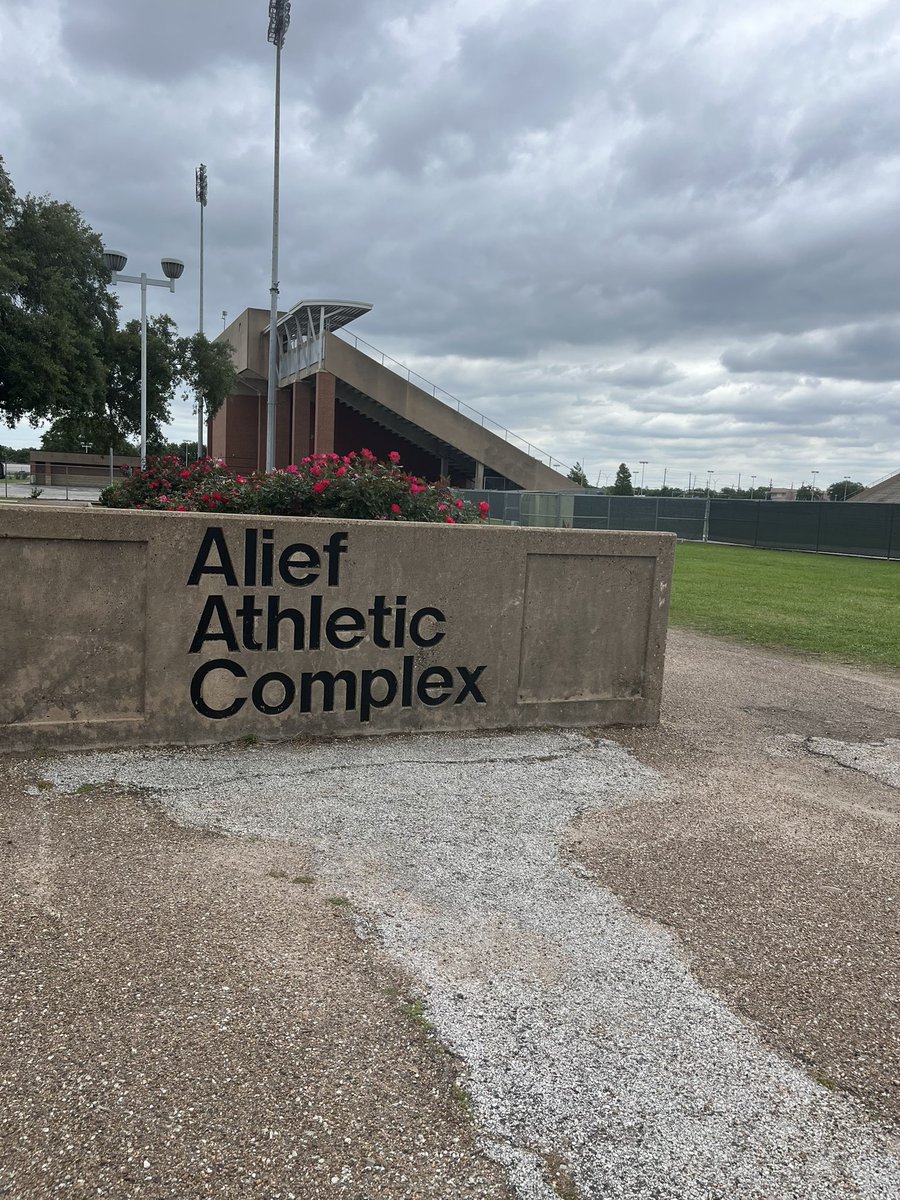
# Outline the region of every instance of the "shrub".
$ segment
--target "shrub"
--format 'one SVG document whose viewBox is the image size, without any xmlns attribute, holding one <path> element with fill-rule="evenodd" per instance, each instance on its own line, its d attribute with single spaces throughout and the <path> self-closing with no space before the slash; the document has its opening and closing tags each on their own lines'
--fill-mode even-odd
<svg viewBox="0 0 900 1200">
<path fill-rule="evenodd" d="M 460 524 L 487 520 L 489 506 L 483 501 L 478 507 L 455 498 L 446 482 L 429 483 L 403 470 L 398 452 L 392 452 L 385 463 L 366 449 L 346 455 L 316 454 L 285 468 L 243 476 L 231 472 L 221 460 L 202 459 L 186 467 L 175 455 L 148 460 L 147 468 L 117 482 L 102 491 L 99 505 L 113 508 L 327 517 L 339 519 L 366 519 Z"/>
</svg>

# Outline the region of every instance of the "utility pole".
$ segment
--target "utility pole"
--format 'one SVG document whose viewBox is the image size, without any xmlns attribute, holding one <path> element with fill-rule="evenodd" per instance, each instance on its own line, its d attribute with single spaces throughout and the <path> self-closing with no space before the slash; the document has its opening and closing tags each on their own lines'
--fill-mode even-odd
<svg viewBox="0 0 900 1200">
<path fill-rule="evenodd" d="M 270 297 L 269 350 L 268 357 L 266 471 L 273 471 L 275 464 L 275 441 L 277 378 L 277 331 L 279 283 L 278 278 L 278 260 L 279 206 L 281 53 L 290 20 L 291 0 L 269 0 L 269 20 L 267 40 L 276 47 L 273 195 L 272 262 Z"/>
<path fill-rule="evenodd" d="M 195 197 L 200 206 L 200 246 L 199 269 L 199 313 L 198 330 L 201 336 L 204 332 L 204 213 L 207 202 L 207 167 L 201 162 L 195 173 Z M 197 441 L 197 461 L 203 456 L 203 400 L 199 391 L 196 396 L 198 426 Z"/>
</svg>

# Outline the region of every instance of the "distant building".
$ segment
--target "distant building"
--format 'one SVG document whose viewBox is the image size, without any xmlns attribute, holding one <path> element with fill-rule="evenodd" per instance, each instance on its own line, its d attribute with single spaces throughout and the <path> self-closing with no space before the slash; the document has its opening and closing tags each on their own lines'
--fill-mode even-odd
<svg viewBox="0 0 900 1200">
<path fill-rule="evenodd" d="M 344 453 L 366 447 L 380 458 L 397 449 L 406 468 L 426 478 L 448 477 L 454 486 L 549 490 L 581 490 L 567 475 L 568 468 L 497 423 L 438 390 L 355 337 L 338 337 L 335 332 L 370 310 L 369 304 L 340 301 L 303 301 L 278 317 L 277 392 L 275 427 L 275 467 L 287 466 L 313 453 Z M 231 344 L 239 385 L 209 424 L 209 452 L 242 473 L 264 469 L 266 464 L 269 312 L 248 308 L 215 339 Z"/>
<path fill-rule="evenodd" d="M 796 501 L 798 489 L 788 488 L 773 487 L 768 490 L 767 499 L 775 501 Z"/>
</svg>

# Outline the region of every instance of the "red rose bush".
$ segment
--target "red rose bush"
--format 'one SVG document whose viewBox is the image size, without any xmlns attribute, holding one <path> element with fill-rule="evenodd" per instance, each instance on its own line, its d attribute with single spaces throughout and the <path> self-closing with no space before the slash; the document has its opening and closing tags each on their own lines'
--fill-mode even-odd
<svg viewBox="0 0 900 1200">
<path fill-rule="evenodd" d="M 487 521 L 489 506 L 483 501 L 477 506 L 457 498 L 445 482 L 429 483 L 403 469 L 398 451 L 391 451 L 387 461 L 381 461 L 367 449 L 345 455 L 317 453 L 284 468 L 247 475 L 235 474 L 220 460 L 205 458 L 186 467 L 175 455 L 148 459 L 148 467 L 113 484 L 101 493 L 99 505 L 112 508 L 181 512 L 234 513 L 461 524 Z"/>
</svg>

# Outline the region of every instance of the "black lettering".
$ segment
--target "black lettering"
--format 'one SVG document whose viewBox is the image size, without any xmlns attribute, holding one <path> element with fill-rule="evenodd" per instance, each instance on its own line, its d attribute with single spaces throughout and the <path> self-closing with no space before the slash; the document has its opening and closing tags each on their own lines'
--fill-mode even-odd
<svg viewBox="0 0 900 1200">
<path fill-rule="evenodd" d="M 394 646 L 398 648 L 403 648 L 405 641 L 405 619 L 406 611 L 405 607 L 407 600 L 406 595 L 396 596 L 395 606 Z"/>
<path fill-rule="evenodd" d="M 390 639 L 385 636 L 384 629 L 385 619 L 392 614 L 392 608 L 386 605 L 386 597 L 382 595 L 374 596 L 373 607 L 368 610 L 368 614 L 373 618 L 372 640 L 375 645 L 381 648 L 388 648 L 391 644 Z"/>
<path fill-rule="evenodd" d="M 310 598 L 310 609 L 308 627 L 308 650 L 318 650 L 321 646 L 322 608 L 322 596 L 315 595 Z"/>
<path fill-rule="evenodd" d="M 296 694 L 295 684 L 289 676 L 281 672 L 271 672 L 260 677 L 255 683 L 252 689 L 251 698 L 254 706 L 257 710 L 266 715 L 278 715 L 284 712 L 294 701 Z M 270 704 L 266 702 L 264 695 L 266 687 L 273 683 L 281 686 L 283 690 L 282 699 L 276 704 Z"/>
<path fill-rule="evenodd" d="M 197 556 L 187 582 L 187 586 L 197 586 L 202 575 L 223 575 L 226 587 L 239 586 L 222 527 L 208 527 L 204 534 Z M 213 546 L 217 551 L 220 565 L 209 565 L 208 559 Z"/>
<path fill-rule="evenodd" d="M 436 706 L 445 702 L 449 697 L 449 692 L 453 685 L 453 679 L 450 671 L 442 667 L 433 667 L 423 672 L 417 682 L 416 691 L 419 701 L 428 706 Z M 440 694 L 431 696 L 430 692 L 435 689 L 440 689 Z"/>
<path fill-rule="evenodd" d="M 410 621 L 409 631 L 411 640 L 418 646 L 427 647 L 435 645 L 444 638 L 445 632 L 437 629 L 430 638 L 423 637 L 420 630 L 421 622 L 429 616 L 437 622 L 446 622 L 446 617 L 439 609 L 431 607 L 425 607 L 414 613 Z"/>
<path fill-rule="evenodd" d="M 413 671 L 414 660 L 412 655 L 406 655 L 403 659 L 403 664 L 401 694 L 401 706 L 407 708 L 411 707 L 412 703 L 412 693 Z"/>
<path fill-rule="evenodd" d="M 243 605 L 236 612 L 236 616 L 242 620 L 242 642 L 245 649 L 253 651 L 258 651 L 262 649 L 262 644 L 255 639 L 255 620 L 262 615 L 262 609 L 255 607 L 253 603 L 256 598 L 252 595 L 245 595 Z"/>
<path fill-rule="evenodd" d="M 188 653 L 198 653 L 205 642 L 224 641 L 230 651 L 237 653 L 239 648 L 235 632 L 222 595 L 212 595 L 207 598 Z M 210 624 L 214 616 L 218 617 L 223 632 L 217 633 L 209 632 Z"/>
<path fill-rule="evenodd" d="M 299 712 L 304 713 L 312 712 L 312 685 L 317 682 L 322 684 L 322 712 L 334 712 L 335 686 L 339 680 L 345 685 L 345 712 L 356 708 L 357 684 L 355 673 L 348 671 L 343 671 L 333 674 L 327 671 L 313 672 L 303 672 L 300 678 L 300 693 Z"/>
<path fill-rule="evenodd" d="M 273 571 L 274 549 L 273 543 L 274 530 L 262 530 L 263 540 L 261 559 L 261 586 L 270 588 L 273 584 Z"/>
<path fill-rule="evenodd" d="M 317 551 L 307 544 L 297 543 L 286 547 L 280 555 L 278 567 L 280 576 L 284 582 L 292 586 L 301 587 L 307 586 L 317 579 L 321 566 L 321 560 Z M 293 573 L 297 571 L 306 572 L 300 576 Z"/>
<path fill-rule="evenodd" d="M 470 670 L 464 667 L 457 667 L 464 686 L 455 699 L 454 704 L 462 704 L 469 694 L 478 703 L 485 704 L 486 700 L 480 690 L 476 685 L 476 681 L 486 669 L 486 664 Z"/>
<path fill-rule="evenodd" d="M 203 699 L 202 688 L 207 675 L 216 670 L 226 670 L 237 678 L 247 678 L 246 672 L 241 666 L 226 659 L 219 659 L 204 663 L 195 673 L 190 684 L 190 694 L 193 705 L 200 715 L 214 720 L 227 718 L 236 714 L 246 704 L 246 698 L 237 698 L 225 709 L 213 709 Z"/>
<path fill-rule="evenodd" d="M 329 560 L 327 580 L 328 586 L 333 587 L 338 586 L 339 580 L 339 555 L 347 553 L 348 534 L 344 532 L 335 532 L 330 538 L 328 542 L 323 548 Z"/>
<path fill-rule="evenodd" d="M 302 612 L 292 608 L 280 609 L 280 599 L 278 595 L 268 596 L 266 619 L 267 634 L 266 647 L 268 651 L 278 650 L 280 641 L 279 626 L 283 620 L 290 620 L 293 625 L 293 651 L 304 649 L 305 618 Z"/>
<path fill-rule="evenodd" d="M 343 607 L 334 610 L 327 619 L 325 630 L 326 640 L 334 647 L 340 649 L 352 648 L 358 645 L 364 640 L 365 618 L 360 611 L 350 607 Z"/>
<path fill-rule="evenodd" d="M 258 537 L 256 529 L 248 529 L 245 533 L 244 566 L 244 587 L 256 587 L 256 566 L 257 544 Z"/>
<path fill-rule="evenodd" d="M 397 679 L 393 672 L 385 669 L 363 670 L 361 674 L 359 717 L 361 724 L 369 721 L 371 708 L 383 708 L 389 705 L 396 698 L 397 690 Z M 386 686 L 386 691 L 384 696 L 380 701 L 372 696 L 372 686 L 376 680 L 383 680 Z"/>
</svg>

